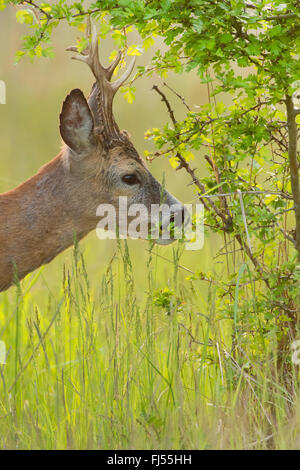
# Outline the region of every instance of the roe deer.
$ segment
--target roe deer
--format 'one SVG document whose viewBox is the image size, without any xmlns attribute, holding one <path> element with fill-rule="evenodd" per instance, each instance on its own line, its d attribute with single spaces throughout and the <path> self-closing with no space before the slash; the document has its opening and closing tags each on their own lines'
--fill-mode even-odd
<svg viewBox="0 0 300 470">
<path fill-rule="evenodd" d="M 74 234 L 78 241 L 95 228 L 99 219 L 96 215 L 97 206 L 102 203 L 110 203 L 118 210 L 118 196 L 128 196 L 128 204 L 143 203 L 147 208 L 154 204 L 160 204 L 162 193 L 165 204 L 170 206 L 179 202 L 166 191 L 162 190 L 161 186 L 148 170 L 129 139 L 126 133 L 120 131 L 113 117 L 112 106 L 114 95 L 120 87 L 128 78 L 134 66 L 133 61 L 123 76 L 114 82 L 111 82 L 112 75 L 121 58 L 120 52 L 115 60 L 108 68 L 104 68 L 99 61 L 97 33 L 94 26 L 91 41 L 81 56 L 73 57 L 88 64 L 96 79 L 87 102 L 80 89 L 72 90 L 64 101 L 60 118 L 60 133 L 65 144 L 61 152 L 51 161 L 45 165 L 31 178 L 16 188 L 0 195 L 0 291 L 7 289 L 14 281 L 14 277 L 21 279 L 28 273 L 50 261 L 74 242 Z M 90 23 L 86 31 L 90 38 Z M 73 47 L 68 49 L 72 51 L 77 50 Z M 181 204 L 179 210 L 184 213 Z"/>
</svg>

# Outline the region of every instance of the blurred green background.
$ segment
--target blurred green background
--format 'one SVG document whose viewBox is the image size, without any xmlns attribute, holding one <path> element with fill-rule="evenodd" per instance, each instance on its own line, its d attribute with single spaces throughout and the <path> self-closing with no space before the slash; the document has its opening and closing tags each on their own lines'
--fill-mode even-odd
<svg viewBox="0 0 300 470">
<path fill-rule="evenodd" d="M 59 115 L 64 97 L 74 88 L 81 88 L 87 97 L 93 81 L 90 71 L 84 65 L 70 59 L 70 54 L 64 50 L 76 42 L 76 38 L 82 35 L 76 28 L 71 28 L 63 22 L 53 34 L 55 59 L 38 59 L 32 63 L 26 58 L 15 64 L 15 52 L 21 48 L 21 38 L 26 32 L 26 27 L 15 22 L 15 8 L 10 7 L 0 14 L 0 79 L 5 81 L 7 90 L 7 104 L 0 107 L 0 191 L 4 192 L 13 188 L 30 177 L 44 164 L 56 156 L 60 149 L 61 139 L 59 132 Z M 144 133 L 148 128 L 161 126 L 170 120 L 165 108 L 158 95 L 152 89 L 153 84 L 162 84 L 161 79 L 154 76 L 150 78 L 143 77 L 136 81 L 136 100 L 130 106 L 120 92 L 117 96 L 114 105 L 114 114 L 120 127 L 128 130 L 137 149 L 142 156 L 145 149 L 151 150 L 152 143 L 144 140 Z M 94 231 L 81 242 L 92 287 L 96 286 L 102 271 L 114 254 L 116 247 L 116 241 L 99 241 Z M 188 184 L 190 180 L 183 170 L 176 172 L 164 158 L 160 157 L 148 165 L 155 177 L 162 182 L 164 172 L 168 190 L 184 203 L 190 202 L 195 196 L 194 189 Z M 193 73 L 179 75 L 171 74 L 166 80 L 168 84 L 181 94 L 192 107 L 201 105 L 207 101 L 207 89 Z M 206 234 L 205 244 L 202 250 L 194 252 L 184 252 L 181 263 L 190 269 L 205 271 L 210 269 L 216 250 L 217 241 Z M 63 263 L 70 263 L 72 250 L 69 249 L 47 265 L 34 289 L 43 292 L 46 286 L 50 290 L 61 281 Z M 130 240 L 129 245 L 138 291 L 142 296 L 144 292 L 144 276 L 148 247 L 147 242 Z M 169 273 L 172 267 L 169 262 L 157 256 L 158 270 L 161 282 L 167 284 Z M 100 47 L 102 63 L 107 63 L 111 51 L 116 48 L 111 39 L 101 41 Z M 184 116 L 185 110 L 179 99 L 166 90 L 178 119 Z M 148 52 L 137 58 L 137 65 L 147 65 L 156 46 L 155 44 Z M 204 159 L 197 155 L 191 166 L 197 167 L 199 176 L 205 172 Z M 160 247 L 155 249 L 159 255 L 172 260 L 172 247 Z M 137 43 L 138 39 L 136 33 L 132 33 L 128 40 Z M 184 278 L 188 273 L 181 269 L 180 277 Z M 199 280 L 199 289 L 205 288 Z M 223 267 L 221 260 L 216 266 Z M 22 234 L 20 234 L 20 244 L 22 244 Z"/>
</svg>

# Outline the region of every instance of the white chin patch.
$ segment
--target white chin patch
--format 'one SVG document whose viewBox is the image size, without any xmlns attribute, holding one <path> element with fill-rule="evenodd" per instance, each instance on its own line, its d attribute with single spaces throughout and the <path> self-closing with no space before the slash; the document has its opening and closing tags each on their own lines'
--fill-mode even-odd
<svg viewBox="0 0 300 470">
<path fill-rule="evenodd" d="M 177 240 L 173 239 L 165 239 L 159 238 L 155 240 L 154 240 L 156 244 L 161 245 L 167 245 L 171 244 Z"/>
</svg>

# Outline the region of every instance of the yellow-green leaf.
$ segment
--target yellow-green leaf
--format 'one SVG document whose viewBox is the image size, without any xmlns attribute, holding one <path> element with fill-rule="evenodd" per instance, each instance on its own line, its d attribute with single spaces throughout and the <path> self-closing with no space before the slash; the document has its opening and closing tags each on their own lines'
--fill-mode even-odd
<svg viewBox="0 0 300 470">
<path fill-rule="evenodd" d="M 135 99 L 135 87 L 122 87 L 121 90 L 125 99 L 127 100 L 129 104 L 132 104 Z"/>
<path fill-rule="evenodd" d="M 169 162 L 172 167 L 172 168 L 176 169 L 179 165 L 179 161 L 178 157 L 171 157 L 170 159 L 169 157 Z"/>
<path fill-rule="evenodd" d="M 85 32 L 86 28 L 86 24 L 84 23 L 80 24 L 77 26 L 77 29 L 81 32 Z"/>
<path fill-rule="evenodd" d="M 25 24 L 24 23 L 28 24 L 32 24 L 33 22 L 33 17 L 31 13 L 30 13 L 26 10 L 18 10 L 16 13 L 16 21 L 21 24 Z"/>
<path fill-rule="evenodd" d="M 77 48 L 79 53 L 80 53 L 88 46 L 88 42 L 87 38 L 83 37 L 77 40 Z"/>
<path fill-rule="evenodd" d="M 264 201 L 266 205 L 268 205 L 272 202 L 278 198 L 278 196 L 276 195 L 268 195 L 266 196 Z"/>
<path fill-rule="evenodd" d="M 189 161 L 194 159 L 195 157 L 193 153 L 189 151 L 184 150 L 180 153 L 182 153 L 182 155 L 187 162 L 189 162 Z"/>
<path fill-rule="evenodd" d="M 153 37 L 149 36 L 151 37 L 146 38 L 143 43 L 143 46 L 144 50 L 148 50 L 155 42 L 153 38 Z"/>
<path fill-rule="evenodd" d="M 115 59 L 117 55 L 117 51 L 115 50 L 113 50 L 110 55 L 109 58 L 109 62 L 111 62 Z"/>
<path fill-rule="evenodd" d="M 40 58 L 42 55 L 42 47 L 43 46 L 39 45 L 35 48 L 35 53 L 38 58 Z"/>
<path fill-rule="evenodd" d="M 52 7 L 49 5 L 45 5 L 45 7 L 42 3 L 41 7 L 44 12 L 49 13 L 52 11 Z"/>
<path fill-rule="evenodd" d="M 142 54 L 141 49 L 139 46 L 135 45 L 131 45 L 131 47 L 130 45 L 127 51 L 127 55 L 130 56 L 140 56 Z"/>
</svg>

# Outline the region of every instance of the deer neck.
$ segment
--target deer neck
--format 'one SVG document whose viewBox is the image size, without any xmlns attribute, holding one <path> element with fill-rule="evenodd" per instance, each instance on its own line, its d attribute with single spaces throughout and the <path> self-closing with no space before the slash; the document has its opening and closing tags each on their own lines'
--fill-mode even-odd
<svg viewBox="0 0 300 470">
<path fill-rule="evenodd" d="M 95 222 L 93 218 L 89 220 L 85 218 L 79 204 L 77 206 L 73 202 L 81 198 L 73 197 L 74 184 L 68 163 L 66 152 L 62 152 L 50 162 L 41 168 L 37 174 L 13 190 L 0 195 L 0 258 L 1 262 L 0 277 L 0 291 L 5 289 L 13 283 L 15 277 L 21 279 L 28 273 L 42 265 L 47 263 L 73 243 L 75 238 L 79 240 L 95 227 Z M 80 187 L 75 189 L 80 195 Z"/>
</svg>

